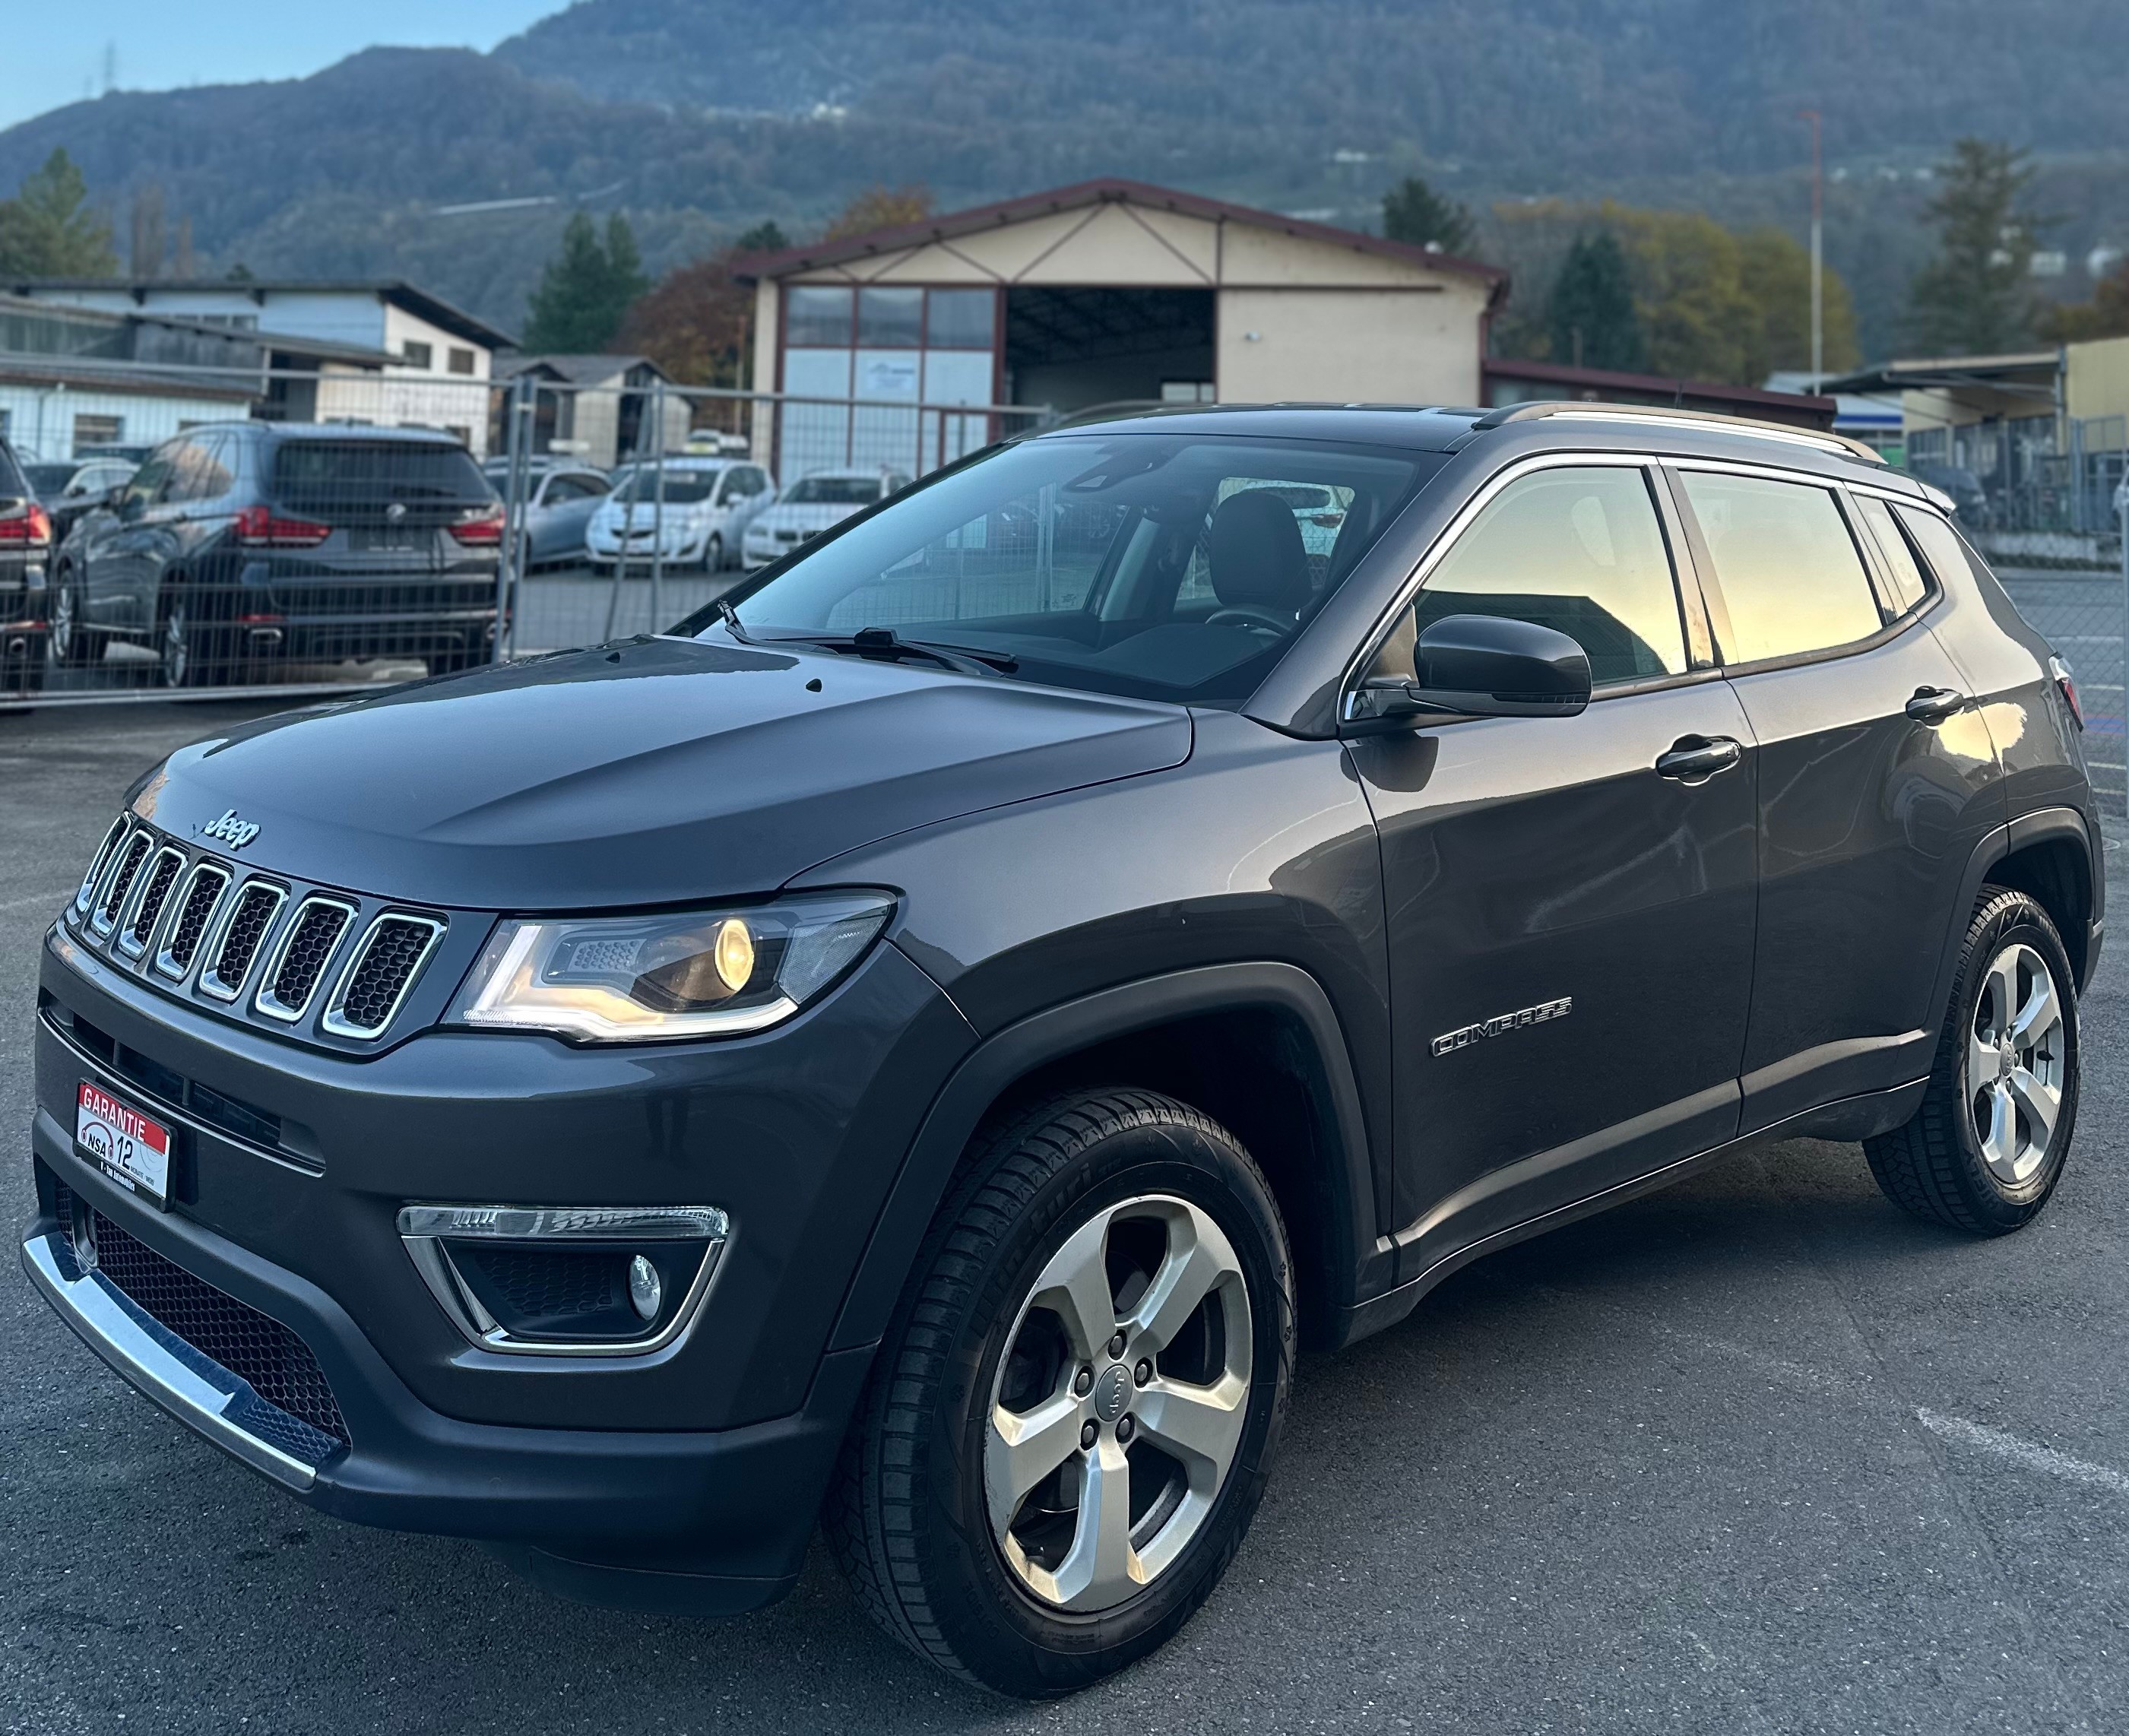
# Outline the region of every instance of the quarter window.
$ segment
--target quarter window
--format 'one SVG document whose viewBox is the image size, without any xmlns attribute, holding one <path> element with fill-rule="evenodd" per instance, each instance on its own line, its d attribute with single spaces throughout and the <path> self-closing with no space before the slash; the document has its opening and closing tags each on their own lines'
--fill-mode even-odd
<svg viewBox="0 0 2129 1736">
<path fill-rule="evenodd" d="M 1876 496 L 1855 496 L 1859 512 L 1884 556 L 1899 610 L 1903 614 L 1917 607 L 1928 593 L 1929 585 L 1910 545 L 1900 530 L 1887 502 Z"/>
<path fill-rule="evenodd" d="M 1922 553 L 1942 583 L 1948 574 L 1971 569 L 1960 534 L 1947 521 L 1931 512 L 1902 507 L 1897 509 L 1897 516 L 1913 536 Z"/>
<path fill-rule="evenodd" d="M 1723 654 L 1730 663 L 1746 663 L 1836 648 L 1870 636 L 1884 625 L 1865 565 L 1831 491 L 1821 487 L 1717 473 L 1687 471 L 1682 478 L 1709 551 L 1731 630 Z"/>
<path fill-rule="evenodd" d="M 1581 644 L 1589 658 L 1593 685 L 1602 687 L 1684 672 L 1688 666 L 1672 565 L 1646 475 L 1639 468 L 1604 466 L 1550 468 L 1521 478 L 1492 501 L 1435 568 L 1416 603 L 1414 632 L 1449 616 L 1475 613 L 1526 621 L 1564 633 Z"/>
</svg>

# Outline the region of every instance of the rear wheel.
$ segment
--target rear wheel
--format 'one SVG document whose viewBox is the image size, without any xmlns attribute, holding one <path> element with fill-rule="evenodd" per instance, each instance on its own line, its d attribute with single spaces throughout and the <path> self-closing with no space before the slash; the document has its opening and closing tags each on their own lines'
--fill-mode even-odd
<svg viewBox="0 0 2129 1736">
<path fill-rule="evenodd" d="M 1874 1175 L 1888 1198 L 1917 1216 L 1978 1234 L 1999 1235 L 2022 1227 L 2041 1213 L 2059 1181 L 2074 1131 L 2079 1098 L 2079 1016 L 2074 977 L 2060 936 L 2043 907 L 2022 892 L 1988 887 L 1969 924 L 1948 1014 L 1922 1106 L 1908 1125 L 1865 1144 Z"/>
<path fill-rule="evenodd" d="M 897 1639 L 950 1671 L 1012 1695 L 1050 1697 L 1085 1686 L 1155 1649 L 1184 1624 L 1217 1582 L 1241 1540 L 1263 1490 L 1287 1394 L 1294 1340 L 1291 1266 L 1281 1221 L 1260 1172 L 1232 1135 L 1192 1107 L 1152 1092 L 1117 1089 L 1052 1098 L 1002 1127 L 978 1149 L 965 1180 L 935 1222 L 848 1443 L 828 1521 L 844 1566 L 871 1615 Z"/>
<path fill-rule="evenodd" d="M 229 629 L 203 616 L 208 614 L 198 598 L 182 588 L 168 592 L 161 605 L 156 642 L 162 684 L 171 688 L 216 687 L 231 684 L 236 673 Z"/>
</svg>

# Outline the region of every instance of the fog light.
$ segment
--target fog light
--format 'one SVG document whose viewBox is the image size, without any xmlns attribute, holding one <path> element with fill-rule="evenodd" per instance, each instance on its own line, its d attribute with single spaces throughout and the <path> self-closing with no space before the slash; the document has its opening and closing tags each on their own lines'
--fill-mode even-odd
<svg viewBox="0 0 2129 1736">
<path fill-rule="evenodd" d="M 656 1268 L 646 1257 L 638 1253 L 631 1260 L 628 1278 L 630 1300 L 638 1316 L 647 1323 L 655 1319 L 662 1304 L 662 1282 Z"/>
</svg>

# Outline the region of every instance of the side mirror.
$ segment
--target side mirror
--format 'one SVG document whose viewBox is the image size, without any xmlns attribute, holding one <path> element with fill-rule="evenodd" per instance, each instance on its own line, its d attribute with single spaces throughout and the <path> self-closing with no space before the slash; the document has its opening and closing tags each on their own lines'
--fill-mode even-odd
<svg viewBox="0 0 2129 1736">
<path fill-rule="evenodd" d="M 1357 734 L 1403 725 L 1431 716 L 1573 716 L 1586 709 L 1593 687 L 1587 654 L 1576 641 L 1555 630 L 1506 617 L 1461 614 L 1437 620 L 1419 634 L 1414 649 L 1415 678 L 1371 677 L 1348 699 L 1346 723 Z"/>
</svg>

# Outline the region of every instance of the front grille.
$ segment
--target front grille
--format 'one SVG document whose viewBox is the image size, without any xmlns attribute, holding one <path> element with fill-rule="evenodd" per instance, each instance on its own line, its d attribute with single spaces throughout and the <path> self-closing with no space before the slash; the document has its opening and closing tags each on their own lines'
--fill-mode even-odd
<svg viewBox="0 0 2129 1736">
<path fill-rule="evenodd" d="M 158 853 L 147 873 L 141 893 L 118 939 L 118 949 L 127 956 L 137 958 L 145 951 L 152 937 L 170 892 L 184 864 L 183 853 L 167 846 Z"/>
<path fill-rule="evenodd" d="M 153 839 L 145 830 L 135 833 L 124 846 L 109 882 L 93 917 L 92 925 L 98 934 L 109 935 L 133 882 L 153 845 Z"/>
<path fill-rule="evenodd" d="M 391 913 L 374 922 L 334 996 L 323 1020 L 325 1029 L 338 1034 L 368 1039 L 383 1033 L 445 929 L 436 919 Z"/>
<path fill-rule="evenodd" d="M 314 896 L 304 901 L 293 916 L 255 998 L 258 1011 L 283 1020 L 298 1019 L 309 1005 L 315 991 L 355 912 L 352 905 Z"/>
<path fill-rule="evenodd" d="M 200 987 L 217 1000 L 231 1001 L 239 995 L 266 935 L 287 894 L 283 887 L 254 879 L 243 888 L 202 976 Z"/>
<path fill-rule="evenodd" d="M 96 887 L 131 823 L 128 816 L 121 814 L 107 830 L 79 886 L 74 901 L 76 913 L 86 913 L 93 897 Z"/>
<path fill-rule="evenodd" d="M 203 1356 L 247 1382 L 263 1401 L 287 1414 L 290 1424 L 271 1443 L 314 1463 L 350 1437 L 339 1405 L 313 1353 L 295 1331 L 185 1271 L 93 1209 L 88 1215 L 97 1268 L 141 1310 Z M 55 1210 L 63 1229 L 70 1223 L 74 1205 L 70 1191 L 62 1183 L 55 1188 Z M 266 1439 L 255 1415 L 245 1425 Z"/>
<path fill-rule="evenodd" d="M 189 970 L 208 922 L 231 878 L 227 870 L 211 862 L 202 862 L 195 868 L 167 940 L 155 958 L 157 969 L 168 976 L 181 979 Z"/>
</svg>

